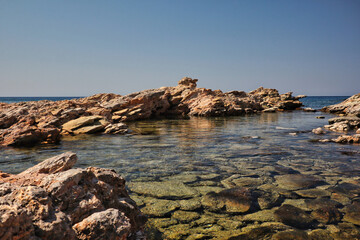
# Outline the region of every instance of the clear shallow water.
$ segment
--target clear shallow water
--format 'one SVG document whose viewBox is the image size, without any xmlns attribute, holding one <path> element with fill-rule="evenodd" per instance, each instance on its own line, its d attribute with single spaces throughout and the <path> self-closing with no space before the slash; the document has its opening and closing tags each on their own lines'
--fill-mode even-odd
<svg viewBox="0 0 360 240">
<path fill-rule="evenodd" d="M 327 162 L 327 164 L 334 164 L 334 158 L 339 162 L 350 162 L 359 158 L 359 146 L 355 145 L 324 144 L 314 143 L 309 140 L 319 138 L 312 134 L 311 129 L 327 124 L 327 119 L 334 116 L 321 113 L 308 113 L 299 111 L 280 113 L 267 113 L 256 115 L 222 118 L 193 118 L 189 120 L 169 120 L 145 121 L 130 123 L 128 127 L 141 134 L 137 135 L 113 136 L 106 135 L 90 136 L 84 135 L 64 138 L 60 145 L 34 147 L 21 149 L 5 148 L 1 149 L 0 157 L 1 171 L 13 173 L 18 173 L 47 158 L 66 151 L 72 151 L 78 154 L 79 159 L 77 167 L 96 166 L 111 168 L 115 169 L 129 180 L 143 176 L 150 176 L 159 177 L 187 171 L 222 172 L 225 166 L 229 166 L 238 161 L 269 161 L 269 165 L 274 161 L 295 161 L 305 158 Z M 319 115 L 325 116 L 325 119 L 315 119 Z M 296 136 L 289 135 L 297 132 Z M 355 154 L 343 154 L 349 152 Z"/>
<path fill-rule="evenodd" d="M 96 166 L 114 169 L 127 179 L 132 196 L 145 213 L 150 215 L 149 225 L 153 239 L 166 238 L 162 234 L 171 239 L 184 239 L 202 233 L 205 239 L 216 238 L 220 239 L 227 234 L 233 233 L 249 226 L 255 225 L 260 221 L 251 220 L 243 221 L 245 214 L 213 213 L 202 207 L 185 213 L 199 214 L 191 220 L 178 220 L 176 213 L 179 209 L 166 212 L 160 216 L 152 216 L 154 209 L 159 212 L 165 209 L 157 209 L 153 202 L 167 201 L 178 204 L 179 200 L 172 197 L 167 197 L 155 192 L 142 193 L 136 189 L 140 186 L 151 189 L 152 182 L 187 187 L 199 191 L 199 195 L 185 197 L 188 201 L 202 199 L 208 192 L 224 190 L 228 187 L 222 183 L 228 178 L 235 176 L 246 179 L 258 180 L 261 182 L 244 186 L 256 190 L 262 189 L 266 186 L 275 189 L 279 184 L 275 177 L 287 173 L 275 169 L 288 168 L 299 173 L 321 177 L 326 183 L 324 189 L 335 187 L 338 183 L 357 182 L 360 178 L 360 146 L 313 142 L 312 140 L 322 138 L 311 133 L 312 129 L 327 124 L 327 120 L 335 115 L 318 112 L 313 113 L 300 111 L 269 113 L 245 116 L 221 118 L 192 118 L 188 120 L 158 120 L 129 123 L 129 127 L 137 134 L 114 136 L 103 135 L 93 136 L 80 136 L 64 138 L 60 145 L 42 146 L 29 149 L 20 149 L 6 148 L 0 149 L 0 165 L 3 172 L 18 173 L 49 157 L 68 151 L 76 152 L 79 159 L 76 167 Z M 295 200 L 310 199 L 296 194 Z M 212 225 L 201 223 L 205 216 Z M 346 195 L 344 201 L 351 200 L 356 197 Z M 249 211 L 259 213 L 259 209 Z M 317 119 L 321 115 L 326 119 Z M 316 108 L 316 103 L 309 107 Z M 229 225 L 224 226 L 224 219 Z M 171 235 L 176 232 L 181 235 Z M 157 224 L 160 219 L 162 224 Z M 326 228 L 326 225 L 319 228 Z"/>
</svg>

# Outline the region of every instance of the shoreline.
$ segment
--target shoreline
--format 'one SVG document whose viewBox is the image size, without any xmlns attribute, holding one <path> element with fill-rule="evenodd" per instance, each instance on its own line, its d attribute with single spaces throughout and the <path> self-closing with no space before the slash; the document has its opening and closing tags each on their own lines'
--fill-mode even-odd
<svg viewBox="0 0 360 240">
<path fill-rule="evenodd" d="M 261 112 L 270 112 L 292 110 L 299 108 L 302 104 L 299 99 L 306 96 L 293 97 L 291 92 L 280 95 L 276 89 L 266 89 L 261 87 L 248 93 L 241 91 L 233 91 L 225 93 L 221 91 L 202 88 L 197 88 L 197 79 L 183 78 L 176 87 L 165 87 L 147 90 L 123 96 L 115 94 L 99 94 L 84 98 L 54 102 L 47 101 L 14 103 L 10 104 L 0 104 L 0 146 L 29 146 L 39 144 L 58 143 L 63 135 L 89 134 L 102 132 L 108 134 L 123 134 L 129 131 L 125 122 L 162 117 L 178 117 L 199 116 L 203 117 L 220 116 L 233 116 Z"/>
</svg>

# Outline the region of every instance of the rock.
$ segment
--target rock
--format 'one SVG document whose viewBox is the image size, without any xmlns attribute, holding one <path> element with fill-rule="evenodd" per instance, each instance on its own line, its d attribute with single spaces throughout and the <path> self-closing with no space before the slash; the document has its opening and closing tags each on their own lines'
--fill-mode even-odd
<svg viewBox="0 0 360 240">
<path fill-rule="evenodd" d="M 331 234 L 328 230 L 320 229 L 315 229 L 308 233 L 309 237 L 310 240 L 334 240 L 334 239 L 331 235 Z"/>
<path fill-rule="evenodd" d="M 333 193 L 342 194 L 351 198 L 356 197 L 360 194 L 360 185 L 349 183 L 343 182 L 345 183 L 336 184 L 338 185 L 328 188 L 327 190 Z"/>
<path fill-rule="evenodd" d="M 75 164 L 77 161 L 77 157 L 75 153 L 70 152 L 66 152 L 66 153 L 61 154 L 45 160 L 34 166 L 24 171 L 18 175 L 19 177 L 28 175 L 29 176 L 43 173 L 44 174 L 51 174 L 59 172 L 62 172 L 72 168 Z"/>
<path fill-rule="evenodd" d="M 234 175 L 230 177 L 221 181 L 221 182 L 224 186 L 228 188 L 241 187 L 255 187 L 260 185 L 263 184 L 263 180 L 262 180 L 258 178 L 246 177 L 242 177 L 238 175 Z"/>
<path fill-rule="evenodd" d="M 345 209 L 344 221 L 346 221 L 352 223 L 356 225 L 360 225 L 360 202 L 356 202 L 356 201 L 350 205 L 346 207 L 345 207 L 344 211 Z"/>
<path fill-rule="evenodd" d="M 313 224 L 313 220 L 309 214 L 308 214 L 304 211 L 294 206 L 285 204 L 275 211 L 275 216 L 277 220 L 285 224 L 301 229 L 305 229 L 309 228 L 314 225 Z"/>
<path fill-rule="evenodd" d="M 338 209 L 334 207 L 321 207 L 319 208 L 318 208 L 311 213 L 311 216 L 318 221 L 325 224 L 334 223 L 340 222 L 342 215 Z"/>
<path fill-rule="evenodd" d="M 143 209 L 142 207 L 142 212 L 150 216 L 159 217 L 165 217 L 171 215 L 169 214 L 180 207 L 180 206 L 176 201 L 166 200 L 162 200 L 158 199 L 155 201 L 153 201 L 147 204 L 146 205 Z"/>
<path fill-rule="evenodd" d="M 360 118 L 358 117 L 348 116 L 344 116 L 342 117 L 338 117 L 332 118 L 328 120 L 329 124 L 339 123 L 344 122 L 346 122 L 353 127 L 359 126 L 360 122 Z"/>
<path fill-rule="evenodd" d="M 272 108 L 264 109 L 263 112 L 268 112 L 273 113 L 277 111 L 279 109 L 274 107 Z"/>
<path fill-rule="evenodd" d="M 354 95 L 342 102 L 341 103 L 325 107 L 321 110 L 327 112 L 340 114 L 341 113 L 348 115 L 354 115 L 360 117 L 360 93 Z"/>
<path fill-rule="evenodd" d="M 325 125 L 324 127 L 332 131 L 341 132 L 346 132 L 350 130 L 351 129 L 349 124 L 347 123 L 349 122 L 336 122 L 336 123 L 329 125 Z"/>
<path fill-rule="evenodd" d="M 178 224 L 178 221 L 176 219 L 170 218 L 153 218 L 149 220 L 149 224 L 154 227 L 157 228 L 166 228 L 173 225 Z"/>
<path fill-rule="evenodd" d="M 295 193 L 303 197 L 310 198 L 324 197 L 328 197 L 332 194 L 328 191 L 324 190 L 315 188 L 316 189 L 308 189 L 295 191 L 297 192 Z"/>
<path fill-rule="evenodd" d="M 202 199 L 202 205 L 211 210 L 212 211 L 219 211 L 225 208 L 226 212 L 236 213 L 237 212 L 243 213 L 249 211 L 252 205 L 252 197 L 250 191 L 246 188 L 235 188 L 231 189 L 224 190 L 218 193 L 212 192 L 205 195 Z"/>
<path fill-rule="evenodd" d="M 360 230 L 352 224 L 348 223 L 339 223 L 336 225 L 329 225 L 328 224 L 327 229 L 330 233 L 330 236 L 335 240 L 347 240 L 360 239 Z"/>
<path fill-rule="evenodd" d="M 81 117 L 70 121 L 64 124 L 63 123 L 62 129 L 69 132 L 73 132 L 76 134 L 89 133 L 93 133 L 101 130 L 105 127 L 99 122 L 103 118 L 100 116 L 88 116 L 84 117 Z"/>
<path fill-rule="evenodd" d="M 318 135 L 323 134 L 326 132 L 320 127 L 312 130 L 313 133 Z"/>
<path fill-rule="evenodd" d="M 308 96 L 304 95 L 299 95 L 294 98 L 298 99 L 305 98 Z"/>
<path fill-rule="evenodd" d="M 126 124 L 122 123 L 118 123 L 114 124 L 110 124 L 106 127 L 105 128 L 105 133 L 108 134 L 124 134 L 128 132 L 129 132 L 128 126 Z"/>
<path fill-rule="evenodd" d="M 172 215 L 172 217 L 179 221 L 179 222 L 184 223 L 188 223 L 193 221 L 199 218 L 200 218 L 200 214 L 196 212 L 192 212 L 179 210 L 180 211 L 175 211 Z"/>
<path fill-rule="evenodd" d="M 315 210 L 321 208 L 341 208 L 342 206 L 342 204 L 338 202 L 334 201 L 330 199 L 324 198 L 319 198 L 315 199 L 306 199 L 305 201 L 306 207 L 310 210 Z"/>
<path fill-rule="evenodd" d="M 179 85 L 192 88 L 196 88 L 197 84 L 195 83 L 199 80 L 197 79 L 192 79 L 188 77 L 185 77 L 179 81 L 178 84 Z"/>
<path fill-rule="evenodd" d="M 182 210 L 191 211 L 199 209 L 202 206 L 199 198 L 191 198 L 193 199 L 185 200 L 180 200 L 179 202 L 181 211 Z"/>
<path fill-rule="evenodd" d="M 244 225 L 245 224 L 241 221 L 235 220 L 222 219 L 219 219 L 217 222 L 218 225 L 226 229 L 232 230 L 237 229 Z"/>
<path fill-rule="evenodd" d="M 326 117 L 322 116 L 316 116 L 317 119 L 324 119 Z"/>
<path fill-rule="evenodd" d="M 100 124 L 96 124 L 98 125 L 88 126 L 82 127 L 73 131 L 74 134 L 90 134 L 99 132 L 103 130 L 104 128 L 104 126 Z"/>
<path fill-rule="evenodd" d="M 116 209 L 111 208 L 104 211 L 95 213 L 86 218 L 73 226 L 75 232 L 78 239 L 127 239 L 127 238 L 131 232 L 131 225 L 129 219 L 125 215 L 125 214 Z"/>
<path fill-rule="evenodd" d="M 150 196 L 158 198 L 173 199 L 187 199 L 199 196 L 199 193 L 195 189 L 191 188 L 180 182 L 174 181 L 167 181 L 165 182 L 133 182 L 128 185 L 131 191 L 141 195 Z"/>
<path fill-rule="evenodd" d="M 258 202 L 258 204 L 261 209 L 265 209 L 272 208 L 280 204 L 283 200 L 279 193 L 275 191 L 269 191 L 267 192 L 261 192 L 261 193 L 257 200 Z"/>
<path fill-rule="evenodd" d="M 275 209 L 272 209 L 268 210 L 268 209 L 266 210 L 258 211 L 254 213 L 248 214 L 243 216 L 242 219 L 244 221 L 261 222 L 274 222 L 276 221 L 274 211 L 275 213 Z"/>
<path fill-rule="evenodd" d="M 308 112 L 316 112 L 316 110 L 308 107 L 309 108 L 304 108 L 303 111 Z"/>
<path fill-rule="evenodd" d="M 305 211 L 309 211 L 312 209 L 306 204 L 305 199 L 285 199 L 285 201 L 281 204 L 284 205 L 291 205 L 301 209 Z"/>
<path fill-rule="evenodd" d="M 232 91 L 225 94 L 221 91 L 202 88 L 197 88 L 197 80 L 186 77 L 179 81 L 178 86 L 145 90 L 124 96 L 113 94 L 97 94 L 89 97 L 62 101 L 43 101 L 6 104 L 2 104 L 0 108 L 0 145 L 17 147 L 29 145 L 58 143 L 62 135 L 72 135 L 88 133 L 104 132 L 108 134 L 122 134 L 128 131 L 120 122 L 132 121 L 162 117 L 215 116 L 227 116 L 249 114 L 264 111 L 275 111 L 294 110 L 302 105 L 298 97 L 293 97 L 291 92 L 281 94 L 275 89 L 269 89 L 261 87 L 248 93 L 241 91 Z"/>
<path fill-rule="evenodd" d="M 231 240 L 243 240 L 262 239 L 270 239 L 273 234 L 276 233 L 276 230 L 271 227 L 267 226 L 254 226 L 248 230 L 246 229 L 247 230 L 242 229 L 242 233 L 236 235 L 227 239 Z"/>
<path fill-rule="evenodd" d="M 281 188 L 289 190 L 297 190 L 305 188 L 315 187 L 324 183 L 319 177 L 314 176 L 310 175 L 296 174 L 289 174 L 285 175 L 275 176 L 276 182 Z"/>
<path fill-rule="evenodd" d="M 271 239 L 274 240 L 310 240 L 310 238 L 306 232 L 297 230 L 290 230 L 288 231 L 284 231 L 274 234 Z"/>
<path fill-rule="evenodd" d="M 21 147 L 22 146 L 32 146 L 38 144 L 52 144 L 60 142 L 60 130 L 55 128 L 37 128 L 33 126 L 29 126 L 22 124 L 19 125 L 14 125 L 8 129 L 0 133 L 0 142 L 2 139 L 2 145 L 7 146 Z"/>
<path fill-rule="evenodd" d="M 342 135 L 335 139 L 332 140 L 337 143 L 342 143 L 344 144 L 349 143 L 351 144 L 356 143 L 360 143 L 360 135 L 358 134 L 354 135 Z"/>
<path fill-rule="evenodd" d="M 76 154 L 68 152 L 46 160 L 31 168 L 17 175 L 1 174 L 0 179 L 0 235 L 2 239 L 83 239 L 125 238 L 130 235 L 134 236 L 142 231 L 146 218 L 138 209 L 134 201 L 130 199 L 125 187 L 125 180 L 113 171 L 101 168 L 71 169 L 77 159 Z"/>
</svg>

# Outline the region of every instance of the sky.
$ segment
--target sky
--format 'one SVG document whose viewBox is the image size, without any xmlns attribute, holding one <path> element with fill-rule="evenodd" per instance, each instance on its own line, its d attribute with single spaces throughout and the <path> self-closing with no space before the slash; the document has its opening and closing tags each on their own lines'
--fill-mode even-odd
<svg viewBox="0 0 360 240">
<path fill-rule="evenodd" d="M 290 91 L 311 96 L 330 95 L 348 96 L 360 92 L 360 0 L 169 0 L 109 0 L 105 1 L 83 0 L 0 0 L 0 96 L 87 96 L 98 93 L 109 93 L 126 94 L 146 89 L 177 85 L 177 81 L 186 76 L 199 79 L 198 86 L 225 91 L 237 90 L 250 91 L 259 87 L 276 88 L 282 93 Z"/>
</svg>

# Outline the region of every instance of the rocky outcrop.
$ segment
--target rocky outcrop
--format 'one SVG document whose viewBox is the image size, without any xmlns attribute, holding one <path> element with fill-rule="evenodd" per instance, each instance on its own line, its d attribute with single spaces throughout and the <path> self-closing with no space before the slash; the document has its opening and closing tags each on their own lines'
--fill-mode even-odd
<svg viewBox="0 0 360 240">
<path fill-rule="evenodd" d="M 338 114 L 340 116 L 332 118 L 328 120 L 329 124 L 323 127 L 328 130 L 333 132 L 337 132 L 341 134 L 337 137 L 328 139 L 328 138 L 318 140 L 321 142 L 333 142 L 345 144 L 356 144 L 360 143 L 360 93 L 355 95 L 354 95 L 342 102 L 341 103 L 325 107 L 321 110 L 326 112 Z M 312 133 L 319 134 L 324 134 L 326 133 L 322 128 L 312 129 Z"/>
<path fill-rule="evenodd" d="M 125 180 L 112 170 L 90 167 L 86 169 L 72 168 L 78 158 L 74 153 L 68 152 L 49 159 L 19 174 L 15 175 L 0 173 L 0 239 L 132 239 L 137 239 L 142 235 L 142 231 L 146 218 L 138 209 L 137 205 L 129 196 L 125 188 Z"/>
<path fill-rule="evenodd" d="M 360 93 L 354 95 L 342 102 L 338 104 L 328 106 L 323 108 L 322 111 L 333 113 L 340 114 L 350 115 L 360 117 Z"/>
<path fill-rule="evenodd" d="M 177 87 L 165 87 L 138 92 L 123 96 L 114 94 L 99 94 L 85 98 L 53 102 L 49 101 L 27 102 L 0 105 L 0 145 L 7 146 L 23 146 L 44 143 L 58 143 L 62 135 L 90 134 L 95 133 L 120 134 L 129 132 L 124 122 L 160 117 L 219 116 L 240 115 L 248 113 L 284 111 L 298 108 L 303 105 L 298 99 L 304 96 L 293 97 L 291 92 L 280 95 L 276 89 L 269 89 L 261 87 L 248 93 L 241 91 L 233 91 L 225 93 L 221 91 L 202 88 L 197 88 L 197 79 L 185 78 L 180 80 Z"/>
</svg>

